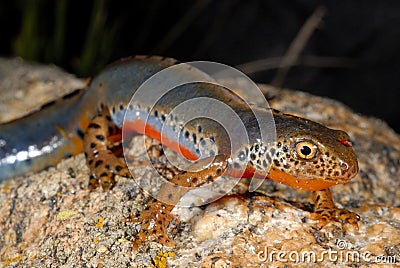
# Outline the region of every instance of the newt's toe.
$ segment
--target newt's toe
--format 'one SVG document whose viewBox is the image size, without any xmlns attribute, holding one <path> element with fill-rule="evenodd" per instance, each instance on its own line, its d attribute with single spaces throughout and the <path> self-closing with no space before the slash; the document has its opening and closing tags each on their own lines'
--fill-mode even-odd
<svg viewBox="0 0 400 268">
<path fill-rule="evenodd" d="M 331 221 L 336 221 L 351 224 L 355 230 L 359 231 L 358 223 L 361 217 L 357 214 L 352 212 L 345 209 L 331 208 L 327 209 L 321 209 L 317 210 L 311 214 L 311 219 L 316 220 L 318 220 L 318 225 L 319 227 L 323 227 Z"/>
<path fill-rule="evenodd" d="M 173 242 L 166 233 L 166 229 L 168 225 L 173 218 L 172 214 L 168 211 L 172 210 L 169 206 L 157 201 L 152 202 L 148 208 L 140 212 L 137 217 L 131 217 L 130 222 L 136 222 L 141 223 L 141 229 L 137 234 L 134 243 L 134 249 L 136 250 L 150 237 L 154 237 L 155 241 L 165 246 L 173 248 L 175 246 Z"/>
</svg>

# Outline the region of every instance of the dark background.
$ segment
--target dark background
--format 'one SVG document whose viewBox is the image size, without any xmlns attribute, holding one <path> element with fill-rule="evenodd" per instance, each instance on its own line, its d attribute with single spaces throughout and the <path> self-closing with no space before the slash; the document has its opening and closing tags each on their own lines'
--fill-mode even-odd
<svg viewBox="0 0 400 268">
<path fill-rule="evenodd" d="M 400 133 L 400 85 L 400 1 L 335 1 L 299 0 L 288 1 L 274 0 L 255 0 L 245 1 L 231 0 L 165 1 L 157 0 L 139 1 L 114 1 L 21 0 L 0 2 L 0 28 L 1 32 L 0 57 L 20 56 L 25 59 L 45 63 L 54 63 L 82 77 L 95 74 L 108 63 L 118 58 L 136 54 L 156 54 L 173 57 L 182 61 L 197 60 L 215 61 L 234 66 L 260 59 L 273 59 L 284 55 L 304 23 L 317 7 L 322 5 L 327 9 L 322 22 L 314 32 L 301 53 L 301 57 L 315 56 L 313 65 L 303 62 L 291 68 L 283 81 L 283 86 L 333 98 L 342 101 L 357 112 L 382 118 Z M 270 83 L 276 75 L 279 65 L 279 59 L 265 70 L 248 75 L 257 82 Z M 325 62 L 322 57 L 333 57 L 334 61 Z"/>
</svg>

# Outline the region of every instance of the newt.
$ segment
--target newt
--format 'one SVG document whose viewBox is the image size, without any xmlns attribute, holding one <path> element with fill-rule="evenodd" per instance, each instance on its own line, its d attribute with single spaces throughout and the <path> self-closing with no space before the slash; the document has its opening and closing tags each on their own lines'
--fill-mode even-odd
<svg viewBox="0 0 400 268">
<path fill-rule="evenodd" d="M 150 202 L 146 209 L 129 219 L 142 224 L 134 242 L 136 248 L 150 237 L 167 246 L 175 246 L 166 233 L 166 228 L 172 219 L 171 211 L 188 189 L 176 187 L 197 187 L 214 181 L 222 175 L 234 177 L 272 179 L 277 182 L 296 188 L 312 191 L 315 208 L 312 218 L 318 220 L 318 226 L 322 227 L 331 221 L 338 221 L 350 224 L 357 230 L 360 217 L 355 213 L 335 207 L 329 187 L 349 182 L 358 173 L 358 162 L 349 137 L 344 131 L 330 129 L 318 123 L 271 109 L 276 129 L 276 142 L 266 144 L 260 141 L 259 134 L 251 109 L 238 95 L 219 85 L 203 83 L 194 83 L 182 85 L 171 91 L 151 109 L 149 103 L 129 103 L 130 98 L 144 81 L 156 73 L 177 63 L 175 59 L 152 56 L 138 56 L 121 60 L 109 66 L 89 83 L 86 89 L 79 89 L 45 106 L 41 110 L 17 120 L 0 125 L 0 180 L 39 171 L 56 164 L 64 158 L 84 152 L 90 171 L 89 185 L 94 188 L 100 185 L 105 189 L 113 188 L 116 175 L 130 177 L 131 174 L 123 158 L 111 150 L 112 145 L 121 138 L 121 129 L 125 118 L 124 128 L 156 139 L 173 150 L 198 163 L 206 159 L 212 159 L 201 171 L 183 171 L 173 177 L 170 184 L 163 185 L 156 199 Z M 186 100 L 201 97 L 208 97 L 227 103 L 241 118 L 249 134 L 249 141 L 232 150 L 227 132 L 214 121 L 203 117 L 198 118 L 182 126 L 179 115 L 173 113 L 173 107 Z M 161 129 L 166 119 L 171 119 L 166 131 L 167 139 L 161 139 Z M 179 75 L 185 76 L 195 76 L 193 68 L 188 68 Z M 219 109 L 216 107 L 209 107 L 206 109 Z M 157 200 L 168 200 L 164 203 Z"/>
</svg>

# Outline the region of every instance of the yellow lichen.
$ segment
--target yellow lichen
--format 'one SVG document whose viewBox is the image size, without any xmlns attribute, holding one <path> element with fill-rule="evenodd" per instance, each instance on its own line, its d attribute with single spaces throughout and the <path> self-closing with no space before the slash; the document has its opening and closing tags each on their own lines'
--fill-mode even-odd
<svg viewBox="0 0 400 268">
<path fill-rule="evenodd" d="M 175 256 L 175 253 L 170 251 L 169 252 L 165 252 L 159 251 L 157 255 L 152 259 L 155 267 L 160 268 L 166 268 L 167 266 L 167 258 Z"/>
<path fill-rule="evenodd" d="M 104 218 L 102 217 L 101 216 L 98 220 L 98 221 L 95 226 L 101 228 L 103 227 Z"/>
<path fill-rule="evenodd" d="M 3 266 L 9 266 L 14 263 L 18 262 L 22 260 L 22 255 L 19 255 L 19 256 L 12 258 L 7 259 L 3 261 L 2 262 Z"/>
<path fill-rule="evenodd" d="M 66 220 L 77 214 L 78 212 L 74 210 L 67 210 L 59 212 L 56 218 L 58 219 L 56 220 Z"/>
</svg>

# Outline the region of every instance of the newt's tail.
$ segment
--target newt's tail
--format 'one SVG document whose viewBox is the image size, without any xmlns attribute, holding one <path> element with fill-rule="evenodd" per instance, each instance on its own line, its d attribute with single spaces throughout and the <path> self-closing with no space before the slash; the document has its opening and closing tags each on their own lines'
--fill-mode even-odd
<svg viewBox="0 0 400 268">
<path fill-rule="evenodd" d="M 16 120 L 6 123 L 0 125 L 0 180 L 22 175 L 31 172 L 39 171 L 48 167 L 56 164 L 63 158 L 80 153 L 83 149 L 83 130 L 87 125 L 87 117 L 81 114 L 79 100 L 86 90 L 76 90 L 57 101 L 44 105 L 41 110 Z"/>
</svg>

